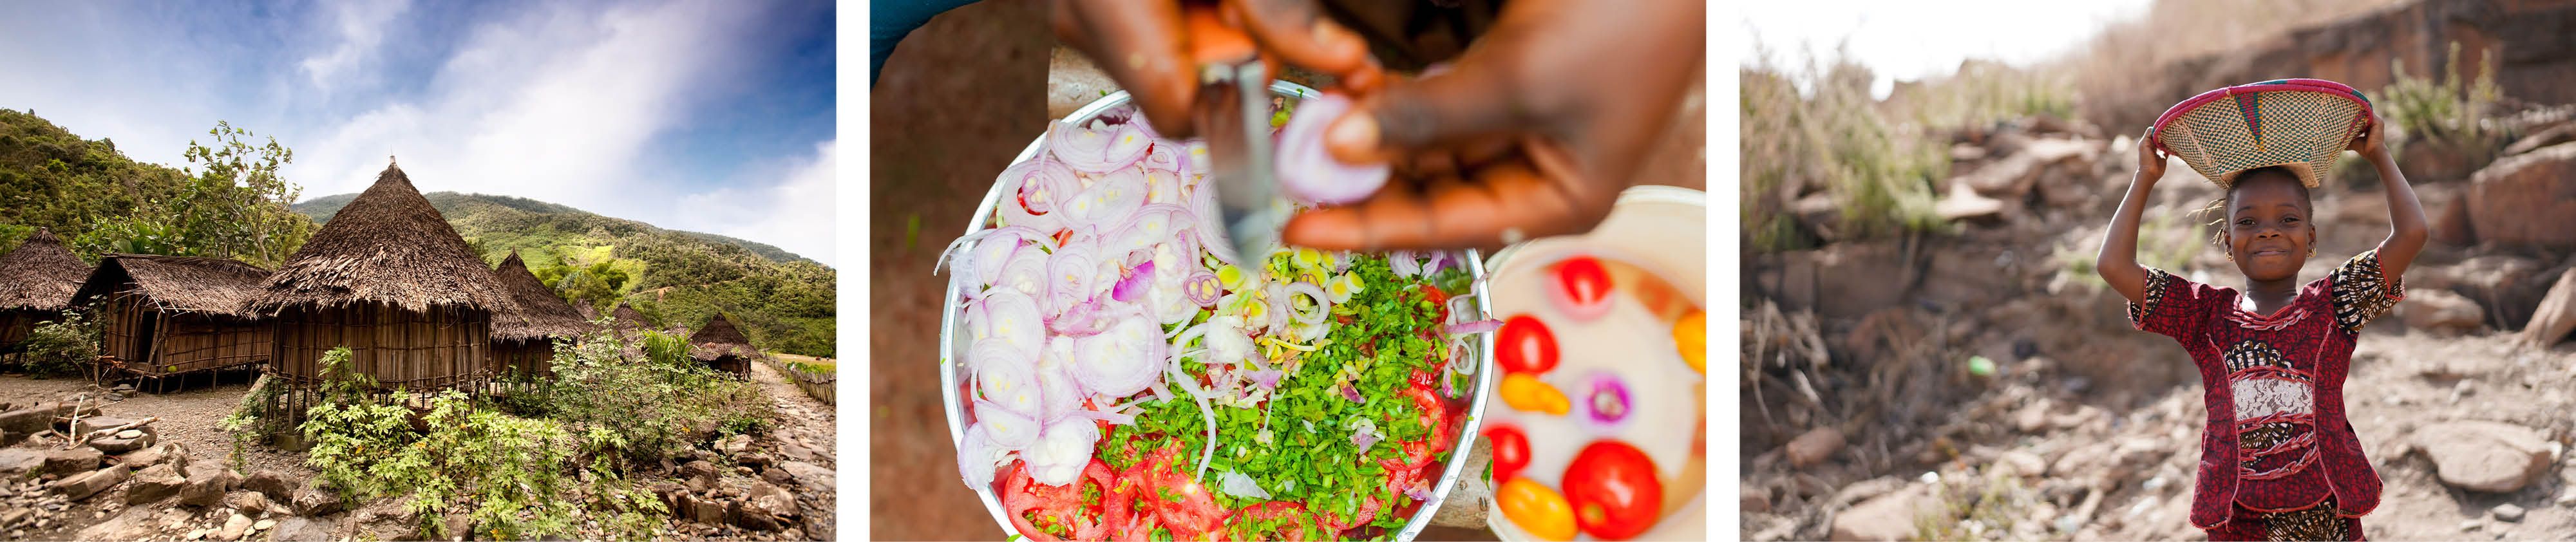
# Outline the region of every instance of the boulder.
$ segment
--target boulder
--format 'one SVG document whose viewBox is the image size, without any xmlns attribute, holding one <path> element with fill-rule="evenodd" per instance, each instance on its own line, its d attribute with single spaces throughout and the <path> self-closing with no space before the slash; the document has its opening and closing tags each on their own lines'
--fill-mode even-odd
<svg viewBox="0 0 2576 542">
<path fill-rule="evenodd" d="M 777 486 L 761 482 L 754 482 L 736 509 L 735 525 L 748 529 L 760 531 L 775 531 L 792 524 L 792 519 L 798 515 L 798 507 L 794 496 Z"/>
<path fill-rule="evenodd" d="M 2467 490 L 2494 493 L 2509 493 L 2519 490 L 2546 473 L 2553 459 L 2548 440 L 2537 430 L 2500 422 L 2459 420 L 2435 423 L 2415 430 L 2412 441 L 2414 447 L 2427 455 L 2434 463 L 2439 479 L 2447 485 Z"/>
<path fill-rule="evenodd" d="M 273 501 L 264 494 L 256 491 L 237 491 L 225 495 L 222 500 L 225 507 L 238 511 L 255 514 L 268 513 L 273 511 L 284 512 Z"/>
<path fill-rule="evenodd" d="M 210 506 L 223 500 L 226 494 L 234 489 L 239 483 L 240 476 L 221 466 L 210 464 L 191 465 L 187 470 L 187 482 L 180 492 L 180 504 L 191 506 Z"/>
<path fill-rule="evenodd" d="M 242 488 L 263 494 L 271 500 L 280 501 L 286 501 L 292 499 L 295 486 L 287 478 L 284 474 L 271 470 L 263 469 L 253 473 L 242 482 Z"/>
<path fill-rule="evenodd" d="M 19 435 L 28 435 L 51 428 L 55 415 L 52 408 L 39 405 L 6 412 L 0 412 L 0 430 Z"/>
<path fill-rule="evenodd" d="M 2526 153 L 2543 148 L 2576 141 L 2576 122 L 2564 121 L 2526 136 L 2506 146 L 2500 156 L 2510 156 Z"/>
<path fill-rule="evenodd" d="M 2019 200 L 2052 167 L 2072 163 L 2089 164 L 2100 149 L 2098 144 L 2079 139 L 2049 138 L 2034 139 L 2014 153 L 1960 177 L 1950 180 L 1950 185 L 1964 185 L 1979 194 L 2005 200 Z"/>
<path fill-rule="evenodd" d="M 2466 198 L 2475 238 L 2481 242 L 2511 245 L 2534 245 L 2559 249 L 2576 248 L 2576 143 L 2562 143 L 2499 160 L 2473 174 Z"/>
<path fill-rule="evenodd" d="M 129 453 L 117 458 L 118 463 L 133 469 L 143 469 L 166 463 L 185 473 L 188 466 L 188 459 L 184 447 L 174 443 L 164 443 L 157 446 Z"/>
<path fill-rule="evenodd" d="M 126 467 L 119 465 L 63 479 L 47 484 L 48 489 L 71 500 L 84 500 L 110 488 L 124 481 L 131 472 Z"/>
<path fill-rule="evenodd" d="M 2484 326 L 2485 309 L 2474 301 L 2447 290 L 2429 290 L 2410 293 L 2398 307 L 2406 327 L 2419 330 L 2454 332 L 2468 332 L 2478 330 Z"/>
<path fill-rule="evenodd" d="M 1792 465 L 1801 468 L 1811 466 L 1824 461 L 1839 451 L 1845 445 L 1845 437 L 1840 431 L 1832 427 L 1818 427 L 1798 436 L 1784 446 L 1785 452 Z"/>
<path fill-rule="evenodd" d="M 2429 225 L 2431 241 L 2453 246 L 2469 246 L 2476 242 L 2473 224 L 2468 213 L 2467 200 L 2463 197 L 2454 197 L 2438 206 L 2438 210 L 2434 211 Z"/>
<path fill-rule="evenodd" d="M 147 507 L 130 507 L 109 520 L 81 529 L 70 539 L 79 540 L 142 540 L 152 536 L 154 530 L 151 524 L 153 510 Z"/>
<path fill-rule="evenodd" d="M 0 478 L 14 478 L 41 471 L 45 464 L 46 454 L 37 450 L 18 448 L 0 449 Z"/>
<path fill-rule="evenodd" d="M 228 542 L 238 540 L 247 534 L 254 522 L 246 516 L 237 513 L 230 516 L 218 532 L 213 535 L 216 540 Z"/>
<path fill-rule="evenodd" d="M 1833 516 L 1829 533 L 1829 540 L 1857 542 L 1905 540 L 1914 539 L 1918 518 L 1939 512 L 1940 502 L 1932 497 L 1928 487 L 1923 485 L 1910 485 L 1902 489 L 1863 501 Z"/>
<path fill-rule="evenodd" d="M 91 471 L 99 468 L 104 458 L 103 454 L 94 449 L 85 447 L 66 450 L 48 450 L 44 452 L 44 464 L 41 468 L 42 473 L 78 473 Z"/>
<path fill-rule="evenodd" d="M 338 540 L 333 534 L 337 527 L 337 520 L 300 517 L 289 517 L 276 524 L 275 529 L 271 531 L 270 540 L 277 542 L 326 542 Z"/>
<path fill-rule="evenodd" d="M 2576 330 L 2576 268 L 2572 268 L 2562 274 L 2545 295 L 2519 336 L 2519 340 L 2528 345 L 2544 348 L 2565 339 L 2572 330 Z"/>
<path fill-rule="evenodd" d="M 129 431 L 136 434 L 132 437 L 108 437 L 91 440 L 89 446 L 98 450 L 103 453 L 114 455 L 131 453 L 153 445 L 155 438 L 151 433 Z"/>
<path fill-rule="evenodd" d="M 148 503 L 171 497 L 179 493 L 186 481 L 177 469 L 167 464 L 150 466 L 135 474 L 126 494 L 126 503 L 130 505 Z M 117 468 L 127 468 L 121 464 Z"/>
<path fill-rule="evenodd" d="M 777 464 L 780 470 L 786 471 L 795 483 L 806 488 L 823 492 L 835 492 L 837 479 L 833 470 L 803 462 L 790 461 Z"/>
<path fill-rule="evenodd" d="M 322 516 L 337 512 L 341 509 L 343 504 L 337 494 L 321 483 L 320 478 L 309 481 L 294 492 L 291 503 L 297 513 L 309 516 Z"/>
<path fill-rule="evenodd" d="M 1964 183 L 1953 185 L 1947 194 L 1935 203 L 1935 213 L 1943 219 L 1950 221 L 1968 221 L 1984 224 L 2000 223 L 2005 217 L 2007 206 L 2003 200 L 1988 197 L 1978 194 Z"/>
<path fill-rule="evenodd" d="M 104 416 L 87 416 L 78 420 L 73 427 L 73 435 L 86 436 L 94 432 L 121 426 L 134 422 L 135 420 L 118 417 Z"/>
</svg>

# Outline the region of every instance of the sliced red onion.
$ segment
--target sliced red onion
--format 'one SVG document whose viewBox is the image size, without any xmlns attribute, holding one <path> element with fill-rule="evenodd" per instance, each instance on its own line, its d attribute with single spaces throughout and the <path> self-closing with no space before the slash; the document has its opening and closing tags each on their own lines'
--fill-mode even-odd
<svg viewBox="0 0 2576 542">
<path fill-rule="evenodd" d="M 1022 249 L 1003 265 L 998 279 L 992 286 L 1015 290 L 1034 299 L 1045 299 L 1048 290 L 1047 271 L 1046 266 L 1051 256 L 1040 250 L 1032 249 Z"/>
<path fill-rule="evenodd" d="M 1457 372 L 1456 367 L 1467 364 L 1467 360 L 1452 358 L 1448 363 L 1444 363 L 1441 373 L 1438 377 L 1441 385 L 1440 391 L 1442 396 L 1451 399 L 1460 399 L 1464 397 L 1455 386 Z"/>
<path fill-rule="evenodd" d="M 1256 481 L 1245 475 L 1232 471 L 1225 471 L 1218 474 L 1216 488 L 1219 492 L 1239 498 L 1252 499 L 1257 499 L 1265 501 L 1273 499 L 1271 494 L 1259 487 Z"/>
<path fill-rule="evenodd" d="M 1034 416 L 1040 413 L 1041 390 L 1034 357 L 994 339 L 987 339 L 975 343 L 969 352 L 976 382 L 983 399 L 1023 415 Z"/>
<path fill-rule="evenodd" d="M 1046 146 L 1047 150 L 1072 169 L 1083 173 L 1105 173 L 1129 166 L 1142 159 L 1149 149 L 1153 139 L 1130 123 L 1097 129 L 1060 122 L 1051 125 Z"/>
<path fill-rule="evenodd" d="M 1294 282 L 1283 288 L 1280 303 L 1291 310 L 1293 321 L 1302 324 L 1314 324 L 1322 322 L 1330 313 L 1331 303 L 1321 286 L 1307 282 Z M 1300 310 L 1289 296 L 1303 295 L 1313 300 L 1315 304 L 1312 308 Z"/>
<path fill-rule="evenodd" d="M 1196 271 L 1183 281 L 1182 286 L 1184 292 L 1189 300 L 1201 307 L 1213 307 L 1223 293 L 1222 284 L 1213 273 L 1202 271 Z"/>
<path fill-rule="evenodd" d="M 1209 350 L 1209 358 L 1205 363 L 1218 364 L 1228 364 L 1235 363 L 1253 356 L 1256 348 L 1253 340 L 1242 326 L 1242 320 L 1239 316 L 1229 315 L 1211 317 L 1206 323 L 1207 328 L 1203 338 Z"/>
<path fill-rule="evenodd" d="M 1426 483 L 1418 481 L 1415 484 L 1406 490 L 1405 495 L 1417 501 L 1428 501 L 1433 498 L 1433 494 Z"/>
<path fill-rule="evenodd" d="M 1103 174 L 1093 179 L 1092 183 L 1082 194 L 1067 202 L 1064 211 L 1068 224 L 1092 225 L 1104 230 L 1113 228 L 1144 205 L 1149 194 L 1147 180 L 1141 169 L 1130 167 Z"/>
<path fill-rule="evenodd" d="M 1454 264 L 1456 259 L 1450 251 L 1429 251 L 1427 261 L 1422 265 L 1421 272 L 1425 275 L 1436 273 L 1447 269 Z"/>
<path fill-rule="evenodd" d="M 1421 274 L 1422 270 L 1419 253 L 1408 250 L 1400 250 L 1387 253 L 1387 259 L 1392 273 L 1399 277 L 1413 277 Z"/>
<path fill-rule="evenodd" d="M 1213 456 L 1217 439 L 1216 418 L 1210 405 L 1211 393 L 1200 388 L 1195 380 L 1177 369 L 1175 364 L 1172 371 L 1173 380 L 1183 387 L 1186 392 L 1193 396 L 1205 422 L 1206 432 L 1205 444 L 1203 454 L 1193 475 L 1193 479 L 1204 479 L 1205 471 Z"/>
<path fill-rule="evenodd" d="M 974 411 L 976 423 L 984 427 L 993 444 L 1001 448 L 1014 450 L 1021 449 L 1036 442 L 1043 427 L 1038 420 L 1027 414 L 1016 412 L 987 400 L 974 401 Z"/>
<path fill-rule="evenodd" d="M 1144 301 L 1145 294 L 1149 288 L 1154 269 L 1154 263 L 1149 260 L 1138 266 L 1124 271 L 1123 276 L 1113 287 L 1112 298 L 1118 301 L 1133 303 Z"/>
<path fill-rule="evenodd" d="M 1099 437 L 1097 427 L 1092 420 L 1070 416 L 1047 425 L 1035 442 L 1021 452 L 1022 458 L 1027 461 L 1031 478 L 1038 483 L 1053 486 L 1063 486 L 1075 482 L 1089 462 Z"/>
<path fill-rule="evenodd" d="M 1582 397 L 1582 406 L 1586 415 L 1581 418 L 1587 426 L 1605 430 L 1616 428 L 1628 419 L 1634 407 L 1629 389 L 1617 375 L 1605 371 L 1593 373 L 1588 380 L 1587 390 Z"/>
<path fill-rule="evenodd" d="M 1215 199 L 1215 190 L 1199 189 L 1191 194 L 1191 209 L 1198 222 L 1191 228 L 1198 233 L 1199 243 L 1209 255 L 1226 264 L 1242 267 L 1245 262 L 1244 255 L 1236 254 L 1231 241 L 1225 237 L 1226 228 Z"/>
<path fill-rule="evenodd" d="M 1279 134 L 1276 163 L 1280 189 L 1286 196 L 1301 202 L 1329 205 L 1347 204 L 1366 199 L 1384 185 L 1391 173 L 1388 164 L 1347 164 L 1330 156 L 1324 143 L 1324 131 L 1330 123 L 1350 110 L 1352 103 L 1346 96 L 1326 94 L 1307 98 L 1299 103 L 1290 120 Z"/>
<path fill-rule="evenodd" d="M 1036 352 L 1043 348 L 1046 328 L 1041 313 L 1034 300 L 1016 290 L 1003 289 L 990 292 L 978 303 L 969 306 L 965 319 L 975 340 L 998 339 L 1005 345 L 1022 352 Z"/>
<path fill-rule="evenodd" d="M 1350 439 L 1353 444 L 1362 451 L 1363 455 L 1376 443 L 1382 440 L 1384 436 L 1378 429 L 1373 420 L 1365 416 L 1357 416 L 1350 425 L 1352 432 Z"/>
<path fill-rule="evenodd" d="M 1155 399 L 1159 401 L 1165 401 L 1172 400 L 1175 396 L 1164 382 L 1158 381 L 1149 386 L 1149 390 L 1153 392 Z"/>
<path fill-rule="evenodd" d="M 1007 226 L 970 233 L 954 240 L 940 253 L 940 257 L 934 262 L 934 270 L 947 265 L 951 256 L 957 256 L 959 268 L 954 270 L 958 275 L 976 278 L 980 284 L 990 284 L 992 280 L 985 276 L 986 272 L 974 269 L 978 259 L 974 253 L 988 246 L 998 247 L 990 250 L 1008 250 L 1000 247 L 1017 247 L 1011 242 L 993 246 L 987 241 L 1018 238 L 1035 241 L 1052 249 L 1052 245 L 1046 243 L 1044 234 L 1030 228 L 1017 226 Z M 991 265 L 998 266 L 1003 262 L 999 257 L 990 260 Z"/>
<path fill-rule="evenodd" d="M 1252 370 L 1243 372 L 1244 377 L 1263 389 L 1268 390 L 1275 390 L 1280 379 L 1284 376 L 1284 372 L 1280 370 Z"/>
<path fill-rule="evenodd" d="M 1062 216 L 1055 213 L 1063 199 L 1076 194 L 1080 185 L 1076 173 L 1044 153 L 1037 158 L 1020 162 L 1006 169 L 997 181 L 1006 187 L 1005 198 L 997 204 L 997 211 L 1005 225 L 1029 227 L 1050 233 L 1060 227 Z"/>
<path fill-rule="evenodd" d="M 1091 300 L 1089 293 L 1094 290 L 1093 283 L 1096 279 L 1094 255 L 1088 246 L 1069 245 L 1054 252 L 1047 265 L 1047 289 L 1050 312 L 1058 314 Z"/>
<path fill-rule="evenodd" d="M 1503 321 L 1496 319 L 1482 320 L 1450 324 L 1443 327 L 1443 335 L 1470 335 L 1495 331 L 1501 327 Z"/>
<path fill-rule="evenodd" d="M 1356 403 L 1360 403 L 1365 404 L 1366 399 L 1352 383 L 1344 382 L 1337 387 L 1344 397 Z"/>
<path fill-rule="evenodd" d="M 1061 336 L 1049 337 L 1046 351 L 1035 366 L 1041 395 L 1039 420 L 1051 422 L 1080 407 L 1085 391 L 1069 372 L 1073 361 L 1073 339 Z"/>
<path fill-rule="evenodd" d="M 1009 451 L 993 443 L 982 424 L 978 423 L 969 425 L 958 445 L 958 464 L 962 480 L 970 489 L 990 488 L 999 469 L 1008 459 Z"/>
<path fill-rule="evenodd" d="M 1117 321 L 1111 316 L 1112 309 L 1096 300 L 1078 303 L 1067 308 L 1047 323 L 1050 331 L 1061 336 L 1080 338 L 1099 334 Z"/>
<path fill-rule="evenodd" d="M 1085 409 L 1077 409 L 1067 414 L 1071 417 L 1101 421 L 1116 425 L 1130 425 L 1134 423 L 1134 415 L 1110 411 Z"/>
<path fill-rule="evenodd" d="M 1094 392 L 1114 396 L 1128 396 L 1143 390 L 1155 380 L 1166 366 L 1160 327 L 1148 320 L 1136 316 L 1120 315 L 1119 321 L 1101 334 L 1077 339 L 1078 360 L 1072 368 L 1072 372 L 1085 388 Z"/>
</svg>

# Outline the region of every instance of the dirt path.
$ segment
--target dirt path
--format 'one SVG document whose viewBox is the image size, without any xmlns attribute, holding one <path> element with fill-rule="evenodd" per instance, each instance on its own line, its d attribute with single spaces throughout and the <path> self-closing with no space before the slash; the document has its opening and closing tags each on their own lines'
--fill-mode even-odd
<svg viewBox="0 0 2576 542">
<path fill-rule="evenodd" d="M 775 432 L 772 438 L 809 447 L 813 453 L 810 460 L 800 459 L 829 469 L 836 463 L 835 451 L 837 442 L 836 415 L 833 405 L 825 404 L 804 393 L 788 376 L 765 363 L 751 363 L 753 380 L 763 385 L 764 390 L 772 399 L 781 416 L 780 427 L 788 431 Z M 782 358 L 811 361 L 816 359 L 782 354 Z"/>
</svg>

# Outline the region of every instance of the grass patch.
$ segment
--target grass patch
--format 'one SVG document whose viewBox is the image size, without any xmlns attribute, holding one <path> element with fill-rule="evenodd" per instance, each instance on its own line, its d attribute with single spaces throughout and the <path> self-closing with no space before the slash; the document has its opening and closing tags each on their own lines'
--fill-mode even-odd
<svg viewBox="0 0 2576 542">
<path fill-rule="evenodd" d="M 1830 228 L 1837 240 L 1883 237 L 1910 231 L 1940 231 L 1947 226 L 1934 212 L 1934 180 L 1948 172 L 1947 149 L 1922 143 L 1919 130 L 1892 120 L 1868 93 L 1872 72 L 1837 52 L 1826 58 L 1807 57 L 1796 70 L 1774 64 L 1766 52 L 1753 67 L 1740 68 L 1742 165 L 1740 190 L 1744 203 L 1743 226 L 1751 248 L 1764 252 L 1802 249 L 1828 239 L 1792 215 L 1792 203 L 1817 192 L 1829 196 L 1838 211 Z"/>
</svg>

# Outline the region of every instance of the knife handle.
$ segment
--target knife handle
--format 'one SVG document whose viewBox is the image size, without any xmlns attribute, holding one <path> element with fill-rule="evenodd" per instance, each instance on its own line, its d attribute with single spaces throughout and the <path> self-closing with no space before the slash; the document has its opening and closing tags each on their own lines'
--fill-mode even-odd
<svg viewBox="0 0 2576 542">
<path fill-rule="evenodd" d="M 1200 66 L 1216 64 L 1237 64 L 1258 59 L 1254 43 L 1246 32 L 1225 23 L 1220 16 L 1219 7 L 1213 4 L 1190 3 L 1183 5 L 1183 23 L 1192 59 Z"/>
</svg>

